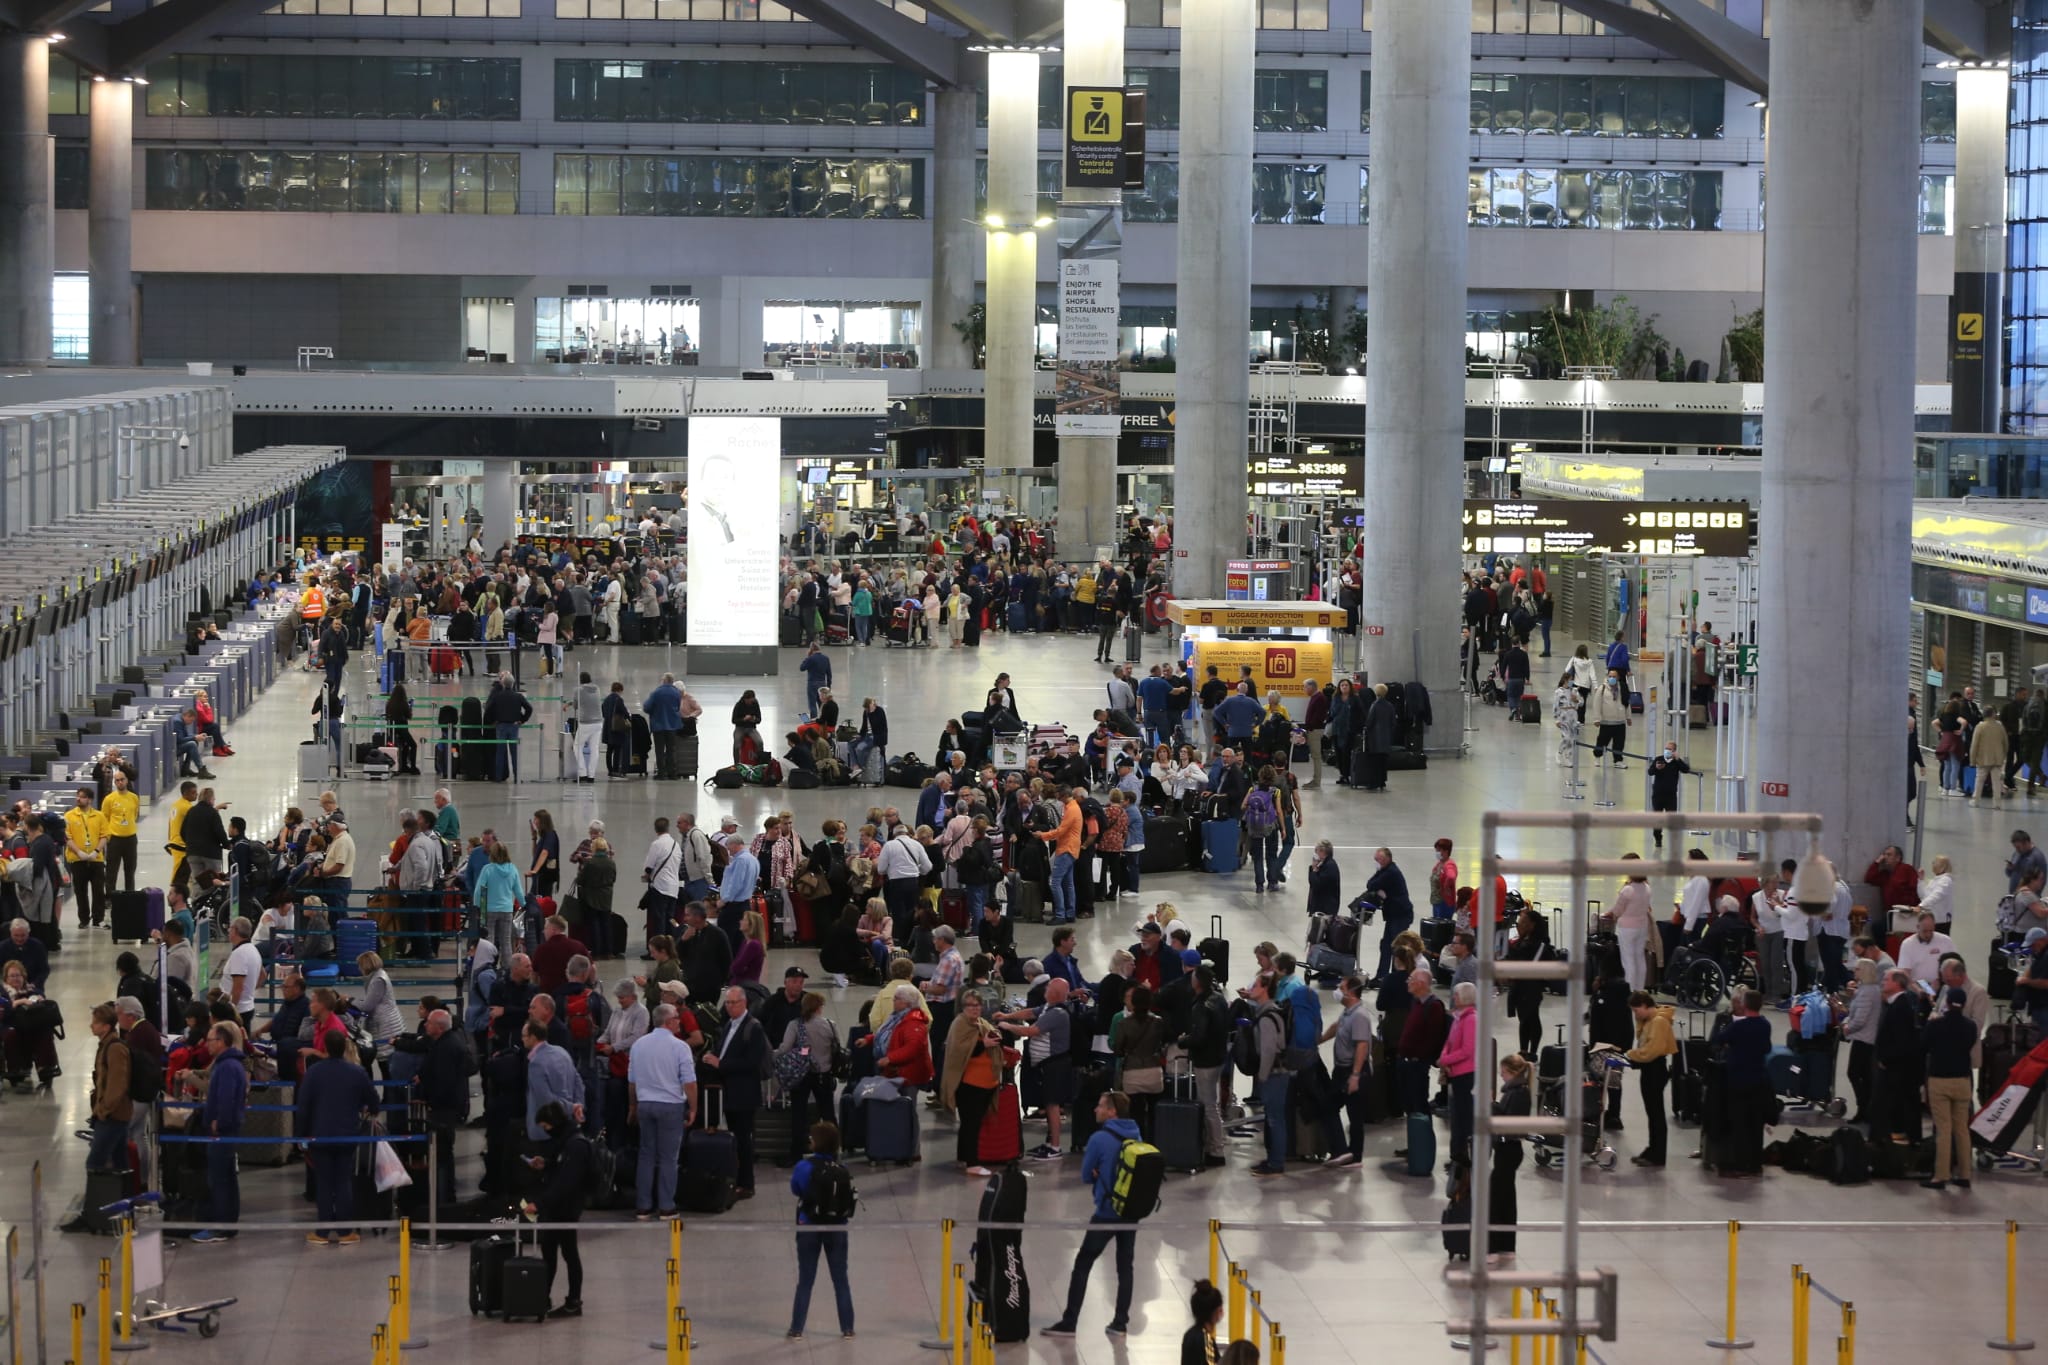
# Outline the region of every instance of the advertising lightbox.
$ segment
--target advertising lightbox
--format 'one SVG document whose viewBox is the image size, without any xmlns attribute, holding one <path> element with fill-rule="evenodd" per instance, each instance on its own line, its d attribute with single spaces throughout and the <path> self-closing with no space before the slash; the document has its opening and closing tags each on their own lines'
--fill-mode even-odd
<svg viewBox="0 0 2048 1365">
<path fill-rule="evenodd" d="M 688 419 L 688 511 L 689 641 L 690 645 L 774 647 L 778 639 L 778 523 L 781 452 L 780 418 L 747 416 L 693 416 Z"/>
</svg>

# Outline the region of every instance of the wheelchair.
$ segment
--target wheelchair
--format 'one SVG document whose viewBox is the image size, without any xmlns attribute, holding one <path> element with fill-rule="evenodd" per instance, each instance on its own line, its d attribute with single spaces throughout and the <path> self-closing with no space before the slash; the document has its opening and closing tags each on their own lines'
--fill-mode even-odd
<svg viewBox="0 0 2048 1365">
<path fill-rule="evenodd" d="M 1672 994 L 1677 1004 L 1691 1010 L 1714 1011 L 1737 990 L 1761 988 L 1761 979 L 1757 953 L 1753 946 L 1724 946 L 1719 953 L 1703 942 L 1680 945 L 1671 953 L 1663 984 Z"/>
</svg>

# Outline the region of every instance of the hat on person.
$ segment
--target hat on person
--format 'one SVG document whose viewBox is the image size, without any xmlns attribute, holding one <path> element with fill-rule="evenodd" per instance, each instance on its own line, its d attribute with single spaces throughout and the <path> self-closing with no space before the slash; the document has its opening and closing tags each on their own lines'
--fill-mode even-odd
<svg viewBox="0 0 2048 1365">
<path fill-rule="evenodd" d="M 1946 992 L 1945 997 L 1947 1005 L 1953 1009 L 1962 1009 L 1966 1007 L 1968 1000 L 1967 992 L 1963 988 L 1957 987 L 1950 987 Z"/>
<path fill-rule="evenodd" d="M 808 973 L 799 966 L 792 966 L 785 971 L 784 980 L 795 979 L 808 979 Z"/>
<path fill-rule="evenodd" d="M 2029 948 L 2044 938 L 2048 938 L 2048 929 L 2036 927 L 2028 930 L 2024 940 L 2024 945 Z"/>
<path fill-rule="evenodd" d="M 346 829 L 348 825 L 344 817 L 338 814 L 327 817 L 326 823 L 330 825 Z"/>
<path fill-rule="evenodd" d="M 1138 925 L 1138 932 L 1142 935 L 1160 935 L 1163 931 L 1162 926 L 1155 921 L 1147 921 Z"/>
</svg>

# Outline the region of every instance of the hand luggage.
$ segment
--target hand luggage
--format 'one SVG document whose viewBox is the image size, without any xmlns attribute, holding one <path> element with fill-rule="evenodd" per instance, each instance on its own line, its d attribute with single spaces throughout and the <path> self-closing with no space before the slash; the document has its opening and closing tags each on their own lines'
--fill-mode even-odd
<svg viewBox="0 0 2048 1365">
<path fill-rule="evenodd" d="M 1982 1064 L 1979 1072 L 1978 1091 L 1981 1104 L 1987 1104 L 2004 1089 L 2009 1074 L 2018 1060 L 2032 1050 L 2038 1041 L 2035 1031 L 2030 1024 L 2015 1021 L 1994 1023 L 1985 1028 L 1981 1046 Z"/>
<path fill-rule="evenodd" d="M 1180 871 L 1187 867 L 1187 846 L 1189 834 L 1189 823 L 1185 817 L 1161 813 L 1146 815 L 1146 845 L 1140 856 L 1141 875 Z"/>
<path fill-rule="evenodd" d="M 1289 1090 L 1289 1154 L 1292 1159 L 1321 1161 L 1330 1154 L 1321 1117 L 1323 1087 L 1317 1082 L 1322 1070 L 1319 1066 L 1296 1072 Z"/>
<path fill-rule="evenodd" d="M 1412 1176 L 1428 1177 L 1432 1175 L 1436 1162 L 1436 1137 L 1433 1120 L 1427 1112 L 1407 1115 L 1407 1140 L 1406 1173 Z"/>
<path fill-rule="evenodd" d="M 470 1244 L 468 1295 L 469 1309 L 473 1316 L 496 1316 L 500 1311 L 503 1298 L 505 1265 L 513 1259 L 517 1249 L 515 1238 L 503 1235 L 491 1235 Z"/>
<path fill-rule="evenodd" d="M 1525 693 L 1519 700 L 1516 715 L 1517 720 L 1526 723 L 1540 723 L 1542 717 L 1541 702 L 1537 696 Z"/>
<path fill-rule="evenodd" d="M 1924 1138 L 1920 1142 L 1905 1143 L 1894 1141 L 1888 1136 L 1880 1136 L 1867 1144 L 1870 1176 L 1879 1179 L 1918 1179 L 1931 1177 L 1934 1157 L 1932 1137 Z"/>
<path fill-rule="evenodd" d="M 1306 965 L 1307 975 L 1339 980 L 1356 970 L 1357 962 L 1353 954 L 1336 952 L 1326 942 L 1309 948 Z"/>
<path fill-rule="evenodd" d="M 866 1153 L 870 1164 L 894 1163 L 908 1164 L 919 1155 L 919 1102 L 914 1094 L 881 1101 L 872 1099 L 865 1103 Z"/>
<path fill-rule="evenodd" d="M 429 659 L 431 671 L 437 681 L 453 677 L 460 670 L 460 660 L 456 651 L 445 647 L 430 649 Z"/>
<path fill-rule="evenodd" d="M 1704 1122 L 1706 1106 L 1706 1066 L 1709 1059 L 1709 1044 L 1705 1038 L 1688 1038 L 1681 1041 L 1677 1070 L 1673 1083 L 1673 1117 L 1676 1122 L 1689 1125 L 1700 1125 Z"/>
<path fill-rule="evenodd" d="M 850 1084 L 841 1094 L 838 1109 L 838 1119 L 843 1151 L 849 1152 L 864 1150 L 866 1146 L 866 1105 L 854 1103 Z"/>
<path fill-rule="evenodd" d="M 681 775 L 687 778 L 694 778 L 699 771 L 700 751 L 700 740 L 697 734 L 686 734 L 678 737 L 676 743 L 678 768 Z"/>
<path fill-rule="evenodd" d="M 162 888 L 148 887 L 142 893 L 146 899 L 145 912 L 145 921 L 147 929 L 153 932 L 162 930 L 166 917 L 165 894 Z"/>
<path fill-rule="evenodd" d="M 1442 1243 L 1448 1257 L 1454 1260 L 1469 1261 L 1471 1257 L 1471 1238 L 1470 1231 L 1471 1205 L 1469 1197 L 1451 1199 L 1442 1213 Z"/>
<path fill-rule="evenodd" d="M 1167 1078 L 1167 1091 L 1154 1106 L 1152 1142 L 1161 1152 L 1169 1169 L 1192 1172 L 1203 1168 L 1205 1155 L 1203 1148 L 1203 1112 L 1196 1096 L 1192 1067 L 1184 1064 Z"/>
<path fill-rule="evenodd" d="M 147 892 L 114 891 L 108 895 L 112 942 L 145 942 L 148 937 L 147 911 L 148 901 Z"/>
<path fill-rule="evenodd" d="M 293 1115 L 288 1108 L 294 1104 L 294 1088 L 288 1084 L 281 1084 L 255 1093 L 255 1103 L 270 1106 L 286 1106 L 286 1111 L 252 1109 L 246 1114 L 241 1135 L 245 1138 L 273 1137 L 277 1140 L 272 1144 L 248 1143 L 237 1148 L 237 1160 L 241 1165 L 275 1167 L 288 1165 L 297 1153 L 291 1140 Z M 401 1153 L 409 1149 L 400 1148 Z"/>
<path fill-rule="evenodd" d="M 323 741 L 307 740 L 298 745 L 298 775 L 301 782 L 320 782 L 325 780 L 332 768 L 330 745 Z"/>
<path fill-rule="evenodd" d="M 2012 1000 L 2015 991 L 2019 974 L 2011 964 L 2009 951 L 2001 944 L 1994 944 L 1990 954 L 1986 984 L 1987 996 L 1997 1000 Z"/>
<path fill-rule="evenodd" d="M 968 915 L 967 900 L 963 890 L 946 890 L 941 892 L 940 901 L 940 911 L 943 922 L 958 932 L 965 932 L 968 927 Z"/>
<path fill-rule="evenodd" d="M 1091 1065 L 1081 1068 L 1077 1074 L 1076 1101 L 1066 1113 L 1068 1127 L 1072 1130 L 1071 1149 L 1078 1153 L 1084 1149 L 1088 1138 L 1093 1135 L 1096 1128 L 1094 1112 L 1101 1095 L 1111 1087 L 1111 1072 L 1108 1066 Z"/>
<path fill-rule="evenodd" d="M 678 1172 L 676 1195 L 678 1208 L 684 1212 L 704 1214 L 721 1214 L 728 1211 L 737 1200 L 737 1185 L 731 1177 L 686 1168 Z"/>
<path fill-rule="evenodd" d="M 1360 926 L 1357 920 L 1340 915 L 1331 919 L 1325 927 L 1323 942 L 1333 953 L 1356 957 L 1360 935 Z"/>
<path fill-rule="evenodd" d="M 785 1157 L 791 1145 L 791 1128 L 794 1111 L 785 1104 L 758 1109 L 755 1114 L 754 1159 L 756 1166 L 764 1162 L 774 1162 Z"/>
<path fill-rule="evenodd" d="M 681 1149 L 681 1167 L 685 1170 L 737 1180 L 738 1170 L 736 1139 L 732 1133 L 725 1131 L 707 1131 L 699 1129 L 688 1133 Z"/>
<path fill-rule="evenodd" d="M 636 609 L 622 605 L 619 616 L 619 641 L 621 645 L 636 646 L 641 643 L 641 624 L 639 615 Z"/>
<path fill-rule="evenodd" d="M 1229 975 L 1230 943 L 1222 936 L 1223 924 L 1221 915 L 1211 914 L 1210 935 L 1197 944 L 1198 959 L 1211 963 L 1216 982 L 1220 986 L 1228 980 Z"/>
<path fill-rule="evenodd" d="M 1014 921 L 1021 923 L 1042 923 L 1044 919 L 1047 894 L 1045 882 L 1025 879 L 1013 871 L 1006 878 L 1007 915 Z"/>
<path fill-rule="evenodd" d="M 632 775 L 647 776 L 649 771 L 648 763 L 653 744 L 651 731 L 643 715 L 635 714 L 628 718 L 631 732 L 630 753 L 627 771 Z"/>
<path fill-rule="evenodd" d="M 549 1299 L 551 1287 L 547 1263 L 538 1255 L 520 1255 L 515 1223 L 512 1254 L 502 1263 L 498 1313 L 503 1321 L 527 1320 L 537 1323 L 545 1321 L 550 1305 Z"/>
<path fill-rule="evenodd" d="M 1830 1143 L 1827 1176 L 1831 1183 L 1839 1185 L 1863 1184 L 1870 1179 L 1869 1145 L 1860 1130 L 1846 1125 L 1834 1131 Z"/>
<path fill-rule="evenodd" d="M 1454 921 L 1449 917 L 1424 919 L 1418 922 L 1417 930 L 1423 941 L 1426 952 L 1434 958 L 1450 941 L 1454 933 Z"/>
<path fill-rule="evenodd" d="M 977 1231 L 972 1247 L 973 1270 L 970 1287 L 998 1342 L 1010 1343 L 1028 1339 L 1030 1331 L 1030 1287 L 1021 1248 L 1021 1233 L 1013 1230 Z M 978 1211 L 979 1223 L 1024 1223 L 1028 1206 L 1028 1177 L 1018 1165 L 1010 1164 L 996 1170 L 985 1187 Z"/>
<path fill-rule="evenodd" d="M 1205 821 L 1202 826 L 1203 854 L 1202 870 L 1211 874 L 1224 875 L 1235 873 L 1240 866 L 1241 822 L 1235 819 Z"/>
<path fill-rule="evenodd" d="M 1019 1160 L 1022 1150 L 1022 1114 L 1018 1090 L 1015 1085 L 1006 1083 L 998 1088 L 979 1130 L 977 1157 L 981 1164 L 993 1167 Z"/>
</svg>

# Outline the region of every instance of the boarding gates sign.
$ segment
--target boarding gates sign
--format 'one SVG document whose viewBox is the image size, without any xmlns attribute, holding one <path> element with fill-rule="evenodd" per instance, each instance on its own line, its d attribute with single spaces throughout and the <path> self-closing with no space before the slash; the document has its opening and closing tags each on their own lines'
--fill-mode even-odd
<svg viewBox="0 0 2048 1365">
<path fill-rule="evenodd" d="M 1752 518 L 1747 503 L 1468 499 L 1462 513 L 1462 550 L 1474 554 L 1604 554 L 1662 558 L 1721 557 L 1740 558 L 1751 553 Z"/>
</svg>

